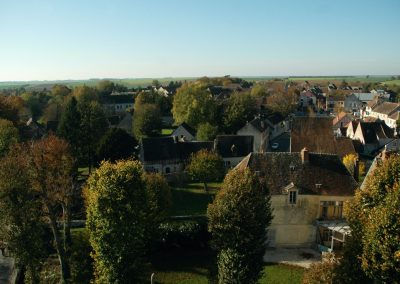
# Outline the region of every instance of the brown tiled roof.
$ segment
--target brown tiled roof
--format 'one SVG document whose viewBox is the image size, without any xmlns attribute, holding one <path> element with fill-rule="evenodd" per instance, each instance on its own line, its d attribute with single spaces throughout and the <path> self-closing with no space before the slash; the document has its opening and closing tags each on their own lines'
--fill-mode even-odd
<svg viewBox="0 0 400 284">
<path fill-rule="evenodd" d="M 316 194 L 321 195 L 344 196 L 354 195 L 354 190 L 358 187 L 357 183 L 345 167 L 337 155 L 312 153 L 309 153 L 309 161 L 303 164 L 300 153 L 278 152 L 268 153 L 251 153 L 236 166 L 240 169 L 249 168 L 253 171 L 257 171 L 259 175 L 265 182 L 272 194 L 282 194 L 285 187 L 292 183 L 298 188 L 300 194 Z M 321 185 L 318 188 L 317 184 Z"/>
<path fill-rule="evenodd" d="M 332 122 L 332 125 L 335 125 L 342 119 L 349 114 L 346 114 L 348 113 L 341 111 L 343 112 L 341 112 L 337 115 L 335 117 Z"/>
<path fill-rule="evenodd" d="M 308 148 L 310 152 L 331 153 L 336 153 L 334 138 L 332 127 L 332 118 L 310 117 L 296 117 L 293 121 L 291 133 L 291 152 L 300 152 L 304 147 Z"/>
<path fill-rule="evenodd" d="M 335 139 L 336 149 L 337 151 L 336 152 L 341 159 L 347 155 L 350 154 L 358 155 L 355 149 L 353 144 L 352 139 L 345 137 L 338 137 L 336 138 Z"/>
<path fill-rule="evenodd" d="M 394 138 L 394 130 L 388 127 L 385 123 L 381 121 L 377 122 L 360 122 L 359 126 L 357 127 L 361 127 L 361 130 L 366 144 L 378 143 L 378 139 L 393 138 Z"/>
<path fill-rule="evenodd" d="M 400 108 L 400 106 L 398 103 L 386 102 L 382 102 L 382 103 L 374 107 L 373 110 L 375 112 L 389 115 L 391 114 Z"/>
</svg>

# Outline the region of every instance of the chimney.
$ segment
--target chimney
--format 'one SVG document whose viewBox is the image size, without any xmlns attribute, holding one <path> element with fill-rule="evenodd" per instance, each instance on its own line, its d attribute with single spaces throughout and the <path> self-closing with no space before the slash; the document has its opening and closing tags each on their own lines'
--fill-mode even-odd
<svg viewBox="0 0 400 284">
<path fill-rule="evenodd" d="M 359 160 L 358 157 L 355 161 L 354 166 L 354 175 L 353 173 L 354 178 L 358 183 L 359 181 Z"/>
<path fill-rule="evenodd" d="M 309 161 L 309 151 L 306 147 L 302 149 L 300 153 L 301 155 L 301 159 L 303 164 L 307 164 Z"/>
</svg>

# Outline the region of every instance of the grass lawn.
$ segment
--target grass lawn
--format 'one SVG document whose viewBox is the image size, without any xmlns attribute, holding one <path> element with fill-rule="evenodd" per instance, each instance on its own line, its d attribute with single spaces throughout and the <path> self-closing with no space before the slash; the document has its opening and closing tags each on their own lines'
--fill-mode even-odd
<svg viewBox="0 0 400 284">
<path fill-rule="evenodd" d="M 208 204 L 212 202 L 215 195 L 216 191 L 221 185 L 221 183 L 208 183 L 209 191 L 205 192 L 203 188 L 203 184 L 199 183 L 190 183 L 182 187 L 176 187 L 172 188 L 172 203 L 171 214 L 172 216 L 193 215 L 205 215 L 207 208 Z"/>
<path fill-rule="evenodd" d="M 167 136 L 171 135 L 174 130 L 174 128 L 163 128 L 161 132 L 161 133 L 163 136 Z"/>
<path fill-rule="evenodd" d="M 207 250 L 199 251 L 187 251 L 181 249 L 177 249 L 169 252 L 165 252 L 154 255 L 149 275 L 153 272 L 155 273 L 154 278 L 155 283 L 171 284 L 174 283 L 180 284 L 193 283 L 209 283 L 210 276 L 216 274 L 216 266 L 213 262 L 213 253 Z M 283 284 L 287 283 L 292 284 L 302 283 L 304 268 L 280 264 L 273 264 L 269 263 L 265 265 L 263 277 L 259 281 L 260 284 L 267 284 L 272 283 Z"/>
<path fill-rule="evenodd" d="M 391 80 L 383 82 L 383 84 L 388 85 L 400 85 L 400 80 Z"/>
</svg>

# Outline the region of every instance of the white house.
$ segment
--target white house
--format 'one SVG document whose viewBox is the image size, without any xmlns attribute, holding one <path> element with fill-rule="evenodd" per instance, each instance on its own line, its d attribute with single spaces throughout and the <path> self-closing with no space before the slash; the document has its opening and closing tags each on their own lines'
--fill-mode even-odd
<svg viewBox="0 0 400 284">
<path fill-rule="evenodd" d="M 177 127 L 172 133 L 171 136 L 176 136 L 180 139 L 186 141 L 191 141 L 196 140 L 196 131 L 186 123 L 183 123 Z"/>
</svg>

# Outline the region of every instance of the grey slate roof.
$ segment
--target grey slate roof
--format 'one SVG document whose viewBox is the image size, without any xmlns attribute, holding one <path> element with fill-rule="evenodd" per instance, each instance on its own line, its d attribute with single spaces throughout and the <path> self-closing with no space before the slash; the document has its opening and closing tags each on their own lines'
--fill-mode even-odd
<svg viewBox="0 0 400 284">
<path fill-rule="evenodd" d="M 253 151 L 254 136 L 240 135 L 220 135 L 216 137 L 214 147 L 215 151 L 220 154 L 223 158 L 236 157 L 243 157 L 247 155 Z"/>
</svg>

